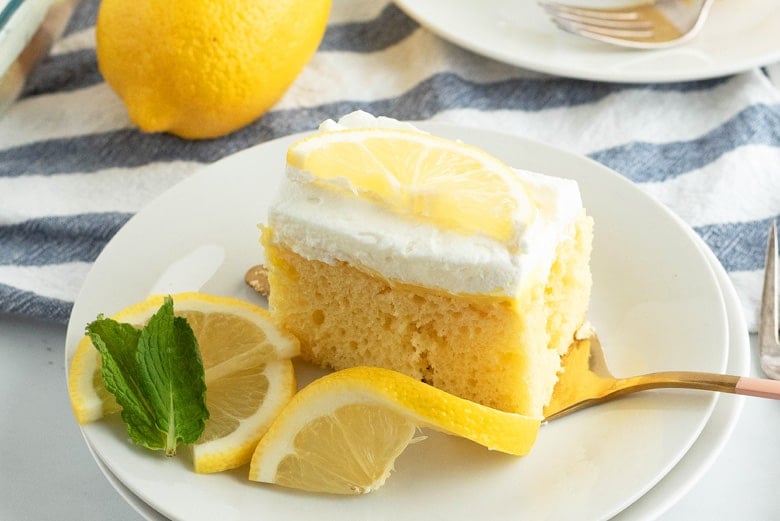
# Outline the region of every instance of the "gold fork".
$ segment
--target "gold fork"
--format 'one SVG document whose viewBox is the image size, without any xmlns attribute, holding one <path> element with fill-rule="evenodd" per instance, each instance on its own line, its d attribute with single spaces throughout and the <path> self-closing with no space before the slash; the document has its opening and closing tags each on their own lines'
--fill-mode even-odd
<svg viewBox="0 0 780 521">
<path fill-rule="evenodd" d="M 589 337 L 574 341 L 563 361 L 563 366 L 550 403 L 544 410 L 545 420 L 550 421 L 580 410 L 630 394 L 645 390 L 667 388 L 680 388 L 704 390 L 776 399 L 780 399 L 780 381 L 765 379 L 702 372 L 682 371 L 657 372 L 643 375 L 621 378 L 614 377 L 608 369 L 598 337 L 593 333 Z"/>
<path fill-rule="evenodd" d="M 780 399 L 780 381 L 774 380 L 702 372 L 680 371 L 659 372 L 625 378 L 615 378 L 608 369 L 600 342 L 594 332 L 589 337 L 576 340 L 562 360 L 562 369 L 550 403 L 544 410 L 545 419 L 549 421 L 588 407 L 644 390 L 666 388 L 683 388 L 713 391 L 775 399 Z M 761 367 L 768 376 L 776 379 L 780 378 L 780 342 L 778 338 L 777 279 L 776 261 L 778 257 L 777 224 L 774 220 L 770 227 L 766 257 L 758 339 L 761 356 Z"/>
</svg>

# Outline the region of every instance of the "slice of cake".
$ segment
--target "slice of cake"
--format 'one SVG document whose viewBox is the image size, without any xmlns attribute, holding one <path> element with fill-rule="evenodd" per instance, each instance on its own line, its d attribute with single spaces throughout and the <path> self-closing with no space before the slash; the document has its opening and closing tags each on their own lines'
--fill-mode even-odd
<svg viewBox="0 0 780 521">
<path fill-rule="evenodd" d="M 451 393 L 499 409 L 540 417 L 552 393 L 561 359 L 587 312 L 591 283 L 589 264 L 593 223 L 584 210 L 576 182 L 512 169 L 480 150 L 458 142 L 440 139 L 393 120 L 359 112 L 322 124 L 318 133 L 292 145 L 288 151 L 286 175 L 278 198 L 269 211 L 262 237 L 271 286 L 269 306 L 284 326 L 300 338 L 303 359 L 335 369 L 361 365 L 379 366 L 399 371 Z"/>
</svg>

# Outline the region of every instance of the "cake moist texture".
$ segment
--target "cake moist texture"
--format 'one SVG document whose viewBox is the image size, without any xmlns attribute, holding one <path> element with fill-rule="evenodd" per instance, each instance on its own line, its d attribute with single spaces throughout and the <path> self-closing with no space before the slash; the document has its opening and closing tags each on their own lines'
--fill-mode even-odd
<svg viewBox="0 0 780 521">
<path fill-rule="evenodd" d="M 467 235 L 401 215 L 369 200 L 315 183 L 311 174 L 289 165 L 278 198 L 269 211 L 262 238 L 271 287 L 269 306 L 280 322 L 300 339 L 303 359 L 334 369 L 363 365 L 378 366 L 399 371 L 451 393 L 499 409 L 540 417 L 556 383 L 561 358 L 587 313 L 591 284 L 589 263 L 593 223 L 584 210 L 576 182 L 515 169 L 514 181 L 527 193 L 534 206 L 531 219 L 518 224 L 512 245 L 478 233 Z M 359 112 L 323 124 L 319 132 L 337 132 L 346 128 L 414 128 L 405 124 Z"/>
</svg>

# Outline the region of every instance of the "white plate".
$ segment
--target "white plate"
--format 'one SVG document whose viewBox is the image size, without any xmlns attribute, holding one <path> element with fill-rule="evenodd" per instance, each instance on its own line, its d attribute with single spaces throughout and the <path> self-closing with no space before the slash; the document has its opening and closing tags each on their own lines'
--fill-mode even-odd
<svg viewBox="0 0 780 521">
<path fill-rule="evenodd" d="M 610 521 L 653 520 L 665 512 L 684 496 L 710 467 L 729 439 L 739 418 L 744 402 L 744 396 L 729 395 L 720 396 L 709 420 L 695 443 L 678 464 L 651 490 L 618 514 Z M 728 321 L 729 341 L 727 373 L 738 375 L 748 374 L 750 346 L 747 328 L 736 292 L 724 269 L 700 238 L 696 238 L 715 271 L 725 302 Z M 147 521 L 166 521 L 164 517 L 127 489 L 106 467 L 102 460 L 96 457 L 97 464 L 108 480 L 125 500 Z"/>
<path fill-rule="evenodd" d="M 661 482 L 636 502 L 616 516 L 610 521 L 627 521 L 639 519 L 653 519 L 670 508 L 685 495 L 710 467 L 724 447 L 735 427 L 746 397 L 734 395 L 720 395 L 711 417 L 698 439 L 685 456 Z M 725 270 L 714 255 L 699 237 L 695 236 L 696 241 L 708 258 L 712 267 L 716 274 L 724 299 L 728 318 L 729 346 L 726 373 L 736 375 L 749 375 L 750 351 L 750 343 L 747 326 L 742 311 L 742 307 L 735 289 Z"/>
<path fill-rule="evenodd" d="M 780 60 L 780 10 L 776 0 L 717 0 L 701 33 L 693 41 L 671 49 L 648 51 L 622 48 L 589 40 L 566 33 L 555 27 L 534 0 L 484 0 L 479 2 L 439 0 L 394 0 L 402 9 L 419 23 L 445 39 L 482 55 L 525 68 L 557 75 L 585 79 L 618 82 L 669 82 L 711 78 L 739 72 Z"/>
<path fill-rule="evenodd" d="M 98 457 L 127 488 L 160 513 L 175 519 L 394 519 L 399 518 L 502 519 L 510 515 L 533 519 L 606 519 L 630 505 L 662 479 L 686 453 L 708 421 L 717 399 L 710 393 L 675 392 L 673 400 L 655 393 L 637 396 L 545 425 L 531 454 L 521 460 L 490 452 L 462 440 L 433 433 L 426 442 L 410 446 L 397 462 L 395 474 L 379 492 L 362 498 L 339 498 L 302 494 L 246 481 L 246 468 L 218 475 L 196 475 L 184 459 L 169 460 L 129 444 L 116 418 L 83 427 L 84 436 Z M 590 160 L 543 145 L 501 134 L 445 125 L 423 124 L 430 131 L 481 146 L 516 166 L 577 179 L 597 227 L 593 259 L 594 289 L 590 317 L 598 327 L 613 371 L 622 375 L 672 368 L 723 372 L 728 352 L 726 314 L 719 286 L 702 251 L 677 219 L 619 175 Z M 174 187 L 137 214 L 111 241 L 94 265 L 75 304 L 68 330 L 66 354 L 70 358 L 85 324 L 101 312 L 110 314 L 152 292 L 197 290 L 258 300 L 242 283 L 246 268 L 262 259 L 256 224 L 263 221 L 283 168 L 285 150 L 293 137 L 263 144 L 219 162 Z"/>
</svg>

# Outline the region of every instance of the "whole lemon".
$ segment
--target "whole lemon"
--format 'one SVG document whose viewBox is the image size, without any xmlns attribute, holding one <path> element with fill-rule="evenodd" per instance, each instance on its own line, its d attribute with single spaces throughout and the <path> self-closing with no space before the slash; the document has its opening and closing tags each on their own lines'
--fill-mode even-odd
<svg viewBox="0 0 780 521">
<path fill-rule="evenodd" d="M 331 0 L 102 0 L 96 23 L 97 56 L 99 68 L 105 80 L 125 103 L 132 121 L 144 132 L 169 132 L 188 139 L 211 138 L 227 134 L 251 122 L 267 111 L 286 91 L 316 50 L 324 33 L 331 5 Z"/>
</svg>

